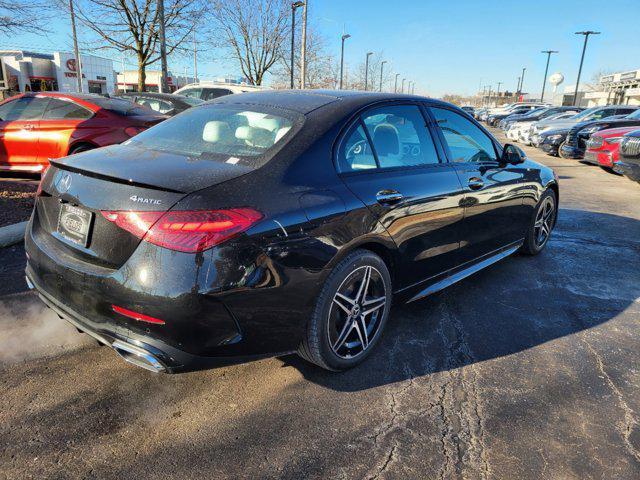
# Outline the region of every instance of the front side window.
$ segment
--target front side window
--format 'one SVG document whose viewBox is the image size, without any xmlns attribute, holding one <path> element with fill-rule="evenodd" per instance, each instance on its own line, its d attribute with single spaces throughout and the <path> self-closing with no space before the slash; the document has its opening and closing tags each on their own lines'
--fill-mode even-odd
<svg viewBox="0 0 640 480">
<path fill-rule="evenodd" d="M 56 119 L 86 119 L 91 118 L 93 112 L 69 100 L 63 100 L 55 98 L 51 98 L 44 114 L 43 119 L 47 120 Z"/>
<path fill-rule="evenodd" d="M 149 110 L 136 104 L 131 101 L 121 98 L 116 98 L 97 97 L 91 98 L 90 102 L 96 105 L 100 108 L 122 116 L 142 116 L 150 114 Z"/>
<path fill-rule="evenodd" d="M 480 128 L 470 121 L 462 116 L 450 110 L 441 108 L 431 107 L 430 109 L 434 117 L 443 134 L 446 145 L 449 150 L 452 161 L 457 162 L 473 162 L 496 161 L 497 157 L 494 144 L 490 137 L 483 132 Z"/>
<path fill-rule="evenodd" d="M 125 142 L 139 147 L 184 155 L 195 159 L 212 160 L 235 164 L 254 166 L 260 163 L 259 157 L 265 154 L 279 143 L 287 141 L 291 136 L 290 132 L 295 124 L 302 121 L 302 117 L 292 112 L 284 113 L 279 109 L 277 114 L 266 108 L 262 110 L 250 107 L 214 104 L 188 109 L 182 114 L 165 121 Z"/>
</svg>

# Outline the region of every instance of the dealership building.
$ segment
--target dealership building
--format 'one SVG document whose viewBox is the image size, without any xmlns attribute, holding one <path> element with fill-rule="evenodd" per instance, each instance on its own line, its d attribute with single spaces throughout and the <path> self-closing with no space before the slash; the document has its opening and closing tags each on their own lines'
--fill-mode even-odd
<svg viewBox="0 0 640 480">
<path fill-rule="evenodd" d="M 588 101 L 588 106 L 598 106 L 611 104 L 640 105 L 640 70 L 636 70 L 616 73 L 602 76 L 594 90 L 594 91 L 586 93 L 585 97 Z"/>
<path fill-rule="evenodd" d="M 138 80 L 139 76 L 137 70 L 126 70 L 117 74 L 116 79 L 116 89 L 120 92 L 134 92 L 138 91 Z M 145 70 L 145 90 L 151 92 L 161 92 L 161 72 L 157 70 Z M 170 93 L 190 83 L 195 83 L 195 79 L 187 76 L 178 76 L 169 71 L 167 80 L 169 91 L 163 93 Z"/>
<path fill-rule="evenodd" d="M 4 91 L 5 96 L 30 91 L 57 91 L 70 93 L 78 91 L 77 82 L 78 75 L 75 57 L 72 53 L 64 52 L 56 52 L 48 54 L 18 50 L 0 50 L 0 91 Z M 83 91 L 98 94 L 115 93 L 115 76 L 112 60 L 91 55 L 81 55 Z"/>
</svg>

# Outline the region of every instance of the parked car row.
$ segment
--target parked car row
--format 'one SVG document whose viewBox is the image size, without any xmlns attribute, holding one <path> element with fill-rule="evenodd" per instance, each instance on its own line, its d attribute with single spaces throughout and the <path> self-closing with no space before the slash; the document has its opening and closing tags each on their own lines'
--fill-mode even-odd
<svg viewBox="0 0 640 480">
<path fill-rule="evenodd" d="M 49 160 L 97 148 L 121 143 L 169 117 L 180 113 L 205 101 L 231 94 L 259 90 L 259 87 L 229 85 L 204 82 L 185 86 L 174 94 L 147 92 L 128 92 L 112 97 L 102 95 L 48 92 L 26 93 L 12 97 L 0 103 L 0 171 L 17 171 L 40 172 L 49 165 Z"/>
<path fill-rule="evenodd" d="M 592 107 L 587 109 L 570 106 L 533 106 L 536 104 L 526 104 L 531 107 L 528 113 L 522 114 L 522 104 L 514 104 L 496 109 L 486 109 L 474 112 L 475 116 L 491 125 L 496 125 L 496 117 L 501 119 L 497 124 L 511 141 L 534 146 L 548 154 L 587 162 L 617 173 L 624 174 L 637 181 L 640 177 L 638 173 L 640 153 L 635 151 L 640 142 L 640 107 L 631 105 L 613 105 Z M 625 144 L 625 153 L 622 152 L 621 144 Z"/>
</svg>

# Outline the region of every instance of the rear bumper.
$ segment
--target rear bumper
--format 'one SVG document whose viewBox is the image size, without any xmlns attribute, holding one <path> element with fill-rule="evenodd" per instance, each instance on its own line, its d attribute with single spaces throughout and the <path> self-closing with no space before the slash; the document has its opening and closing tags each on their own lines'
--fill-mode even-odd
<svg viewBox="0 0 640 480">
<path fill-rule="evenodd" d="M 70 264 L 69 253 L 57 244 L 58 240 L 41 232 L 34 236 L 33 218 L 25 233 L 25 246 L 28 258 L 25 276 L 43 301 L 65 319 L 100 342 L 113 348 L 127 361 L 154 371 L 173 372 L 226 365 L 291 352 L 297 350 L 325 272 L 303 275 L 298 271 L 280 271 L 281 266 L 273 262 L 249 241 L 233 240 L 201 257 L 167 250 L 143 242 L 121 268 L 109 271 L 78 263 Z M 112 304 L 167 321 L 161 325 L 146 323 L 114 313 Z M 238 268 L 239 258 L 243 259 L 244 270 Z M 143 280 L 139 272 L 145 272 Z"/>
</svg>

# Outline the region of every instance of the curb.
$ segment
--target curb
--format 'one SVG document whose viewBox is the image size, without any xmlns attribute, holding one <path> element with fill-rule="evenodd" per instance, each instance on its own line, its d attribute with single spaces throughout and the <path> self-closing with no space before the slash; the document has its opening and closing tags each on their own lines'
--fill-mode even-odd
<svg viewBox="0 0 640 480">
<path fill-rule="evenodd" d="M 21 242 L 24 238 L 26 228 L 28 221 L 18 223 L 2 227 L 0 227 L 0 248 L 5 247 Z"/>
</svg>

